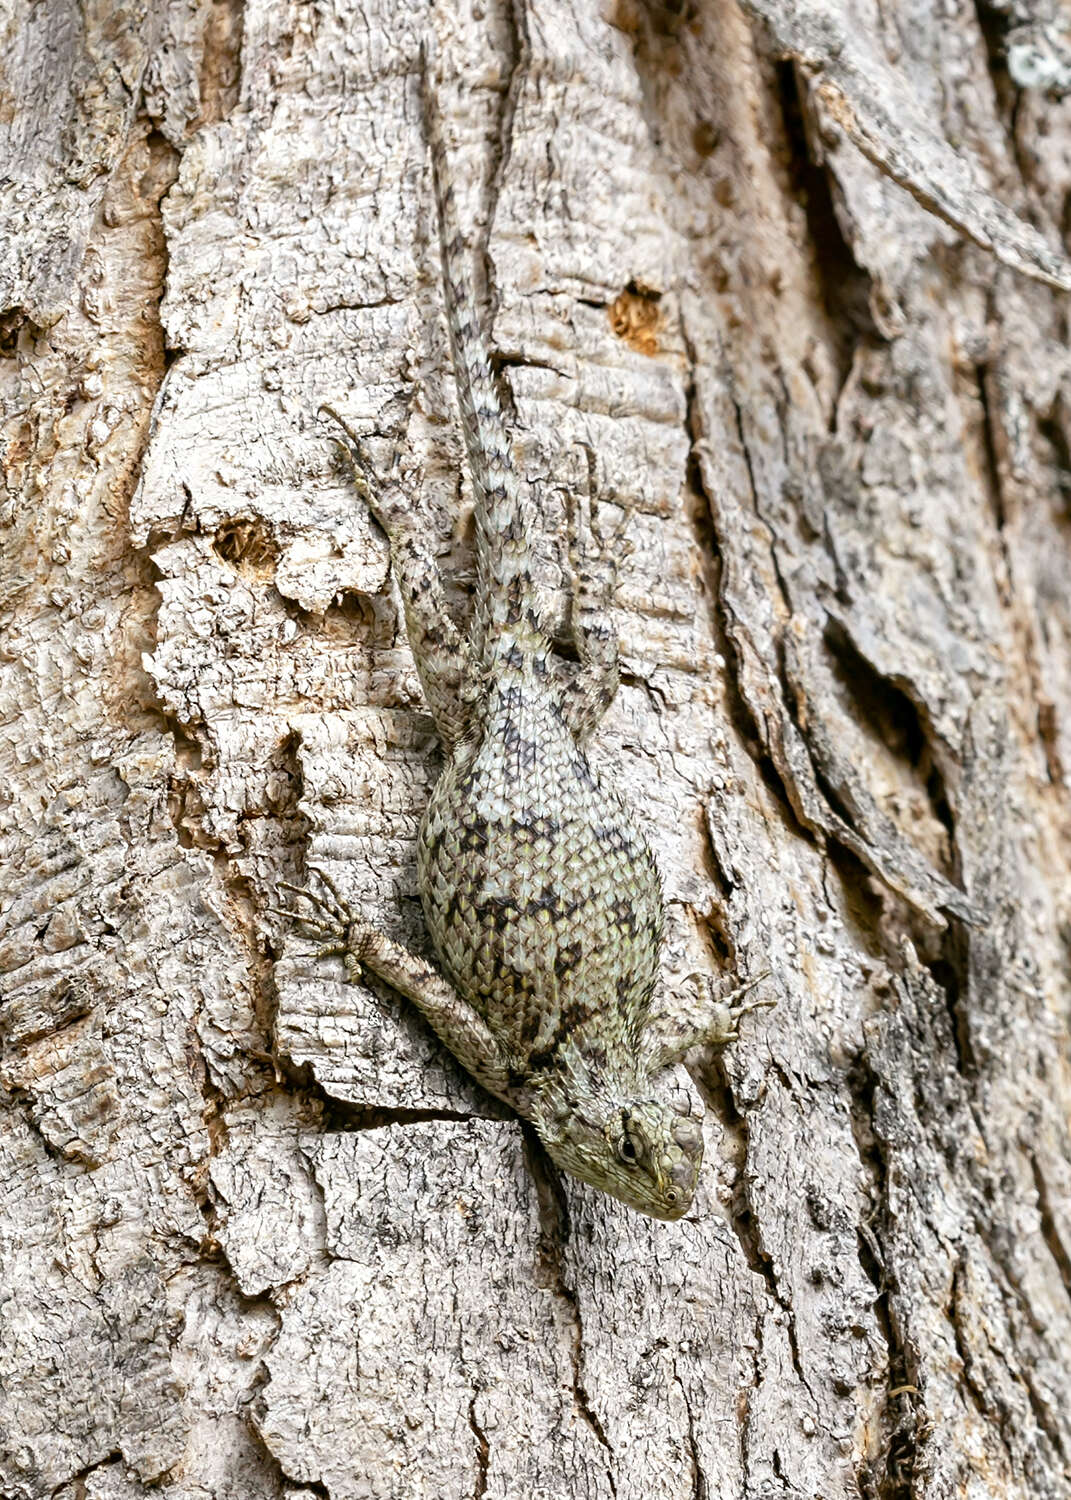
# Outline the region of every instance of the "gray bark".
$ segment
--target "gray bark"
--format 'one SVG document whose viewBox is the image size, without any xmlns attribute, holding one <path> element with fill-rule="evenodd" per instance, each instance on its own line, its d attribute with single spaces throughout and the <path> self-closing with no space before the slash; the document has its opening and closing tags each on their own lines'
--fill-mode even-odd
<svg viewBox="0 0 1071 1500">
<path fill-rule="evenodd" d="M 0 913 L 0 1495 L 6 1500 L 462 1499 L 1071 1496 L 1071 806 L 1071 379 L 1065 246 L 1071 174 L 1070 47 L 1057 6 L 693 0 L 686 4 L 446 0 L 432 12 L 377 0 L 147 0 L 17 3 L 5 21 L 0 200 L 0 381 L 6 486 L 0 499 Z M 749 1018 L 733 1051 L 688 1060 L 708 1104 L 708 1153 L 695 1212 L 679 1224 L 653 1223 L 553 1172 L 519 1124 L 467 1079 L 417 1018 L 384 989 L 353 987 L 271 908 L 277 885 L 326 853 L 349 860 L 369 916 L 420 943 L 412 854 L 417 820 L 438 761 L 378 533 L 316 411 L 337 404 L 425 517 L 460 605 L 471 579 L 467 513 L 418 100 L 417 45 L 431 33 L 479 291 L 511 404 L 517 463 L 544 505 L 541 575 L 562 608 L 563 490 L 585 472 L 580 441 L 596 449 L 600 501 L 627 511 L 633 544 L 618 605 L 626 678 L 595 752 L 649 824 L 671 903 L 666 974 L 771 970 L 779 1007 Z"/>
</svg>

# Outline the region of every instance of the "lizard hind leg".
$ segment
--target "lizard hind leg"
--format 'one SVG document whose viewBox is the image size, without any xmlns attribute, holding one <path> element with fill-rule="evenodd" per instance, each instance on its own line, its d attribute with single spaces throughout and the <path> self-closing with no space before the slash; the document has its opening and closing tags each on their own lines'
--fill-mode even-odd
<svg viewBox="0 0 1071 1500">
<path fill-rule="evenodd" d="M 532 1107 L 526 1090 L 514 1082 L 508 1054 L 481 1014 L 458 994 L 430 962 L 380 931 L 357 914 L 330 874 L 321 866 L 310 867 L 311 883 L 304 888 L 282 880 L 278 885 L 308 904 L 309 911 L 269 908 L 275 913 L 297 921 L 320 943 L 316 957 L 342 956 L 348 981 L 358 982 L 368 970 L 413 1003 L 465 1069 L 487 1089 L 526 1116 Z"/>
<path fill-rule="evenodd" d="M 478 675 L 470 648 L 450 616 L 437 563 L 428 543 L 426 531 L 403 501 L 383 494 L 362 440 L 333 408 L 325 404 L 319 408 L 339 426 L 342 436 L 333 436 L 349 457 L 355 489 L 388 535 L 393 570 L 402 596 L 407 633 L 424 693 L 444 747 L 448 750 L 465 734 L 478 688 Z"/>
<path fill-rule="evenodd" d="M 569 513 L 569 571 L 571 594 L 570 629 L 581 668 L 567 690 L 565 701 L 566 719 L 576 739 L 582 743 L 592 734 L 616 696 L 619 684 L 618 636 L 610 614 L 617 588 L 620 565 L 633 550 L 624 535 L 629 520 L 627 512 L 618 526 L 605 531 L 598 520 L 595 504 L 595 454 L 589 444 L 580 441 L 587 463 L 586 495 L 582 499 L 571 493 L 566 497 Z"/>
</svg>

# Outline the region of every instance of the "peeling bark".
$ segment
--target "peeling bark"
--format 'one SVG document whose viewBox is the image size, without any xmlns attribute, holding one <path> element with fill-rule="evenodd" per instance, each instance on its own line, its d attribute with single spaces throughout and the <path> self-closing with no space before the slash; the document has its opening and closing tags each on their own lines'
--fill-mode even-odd
<svg viewBox="0 0 1071 1500">
<path fill-rule="evenodd" d="M 1060 10 L 995 0 L 943 9 L 762 0 L 447 3 L 431 11 L 345 0 L 152 0 L 121 6 L 41 0 L 6 19 L 0 214 L 0 380 L 5 486 L 0 502 L 0 1085 L 0 1495 L 5 1500 L 309 1500 L 491 1500 L 1071 1496 L 1071 910 L 1071 511 L 1071 362 L 1068 335 L 1071 104 Z M 418 97 L 418 43 L 432 31 L 445 77 L 441 98 L 478 288 L 510 408 L 517 464 L 543 505 L 540 576 L 564 619 L 565 492 L 595 450 L 599 501 L 626 514 L 633 548 L 617 606 L 626 673 L 596 753 L 647 821 L 670 901 L 666 974 L 772 970 L 779 1008 L 750 1017 L 730 1054 L 688 1059 L 707 1103 L 707 1158 L 694 1215 L 675 1225 L 650 1222 L 555 1172 L 528 1131 L 462 1073 L 419 1019 L 386 989 L 353 987 L 272 909 L 278 884 L 325 856 L 348 861 L 367 914 L 413 944 L 424 941 L 413 872 L 416 823 L 440 759 L 405 638 L 384 545 L 316 411 L 337 405 L 424 518 L 461 613 L 472 583 L 467 514 Z"/>
</svg>

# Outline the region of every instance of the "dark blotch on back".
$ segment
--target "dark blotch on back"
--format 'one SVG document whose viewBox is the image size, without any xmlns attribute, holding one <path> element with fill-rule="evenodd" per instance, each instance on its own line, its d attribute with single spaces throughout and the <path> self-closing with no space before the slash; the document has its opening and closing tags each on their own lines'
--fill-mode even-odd
<svg viewBox="0 0 1071 1500">
<path fill-rule="evenodd" d="M 487 849 L 489 826 L 487 819 L 474 814 L 467 823 L 461 828 L 458 839 L 458 847 L 461 852 L 475 852 Z M 429 857 L 435 858 L 442 843 L 442 836 L 438 835 L 433 844 L 429 846 Z"/>
<path fill-rule="evenodd" d="M 635 908 L 629 900 L 623 897 L 616 897 L 610 907 L 611 915 L 618 928 L 634 934 L 639 930 Z"/>
<path fill-rule="evenodd" d="M 577 755 L 571 763 L 571 769 L 577 781 L 588 790 L 594 790 L 597 784 L 595 778 L 587 761 L 582 755 Z"/>
<path fill-rule="evenodd" d="M 519 844 L 533 844 L 537 842 L 555 842 L 561 830 L 560 822 L 548 814 L 541 813 L 525 808 L 520 811 L 510 826 L 510 832 Z"/>
<path fill-rule="evenodd" d="M 563 1008 L 555 1032 L 545 1047 L 532 1054 L 529 1060 L 529 1064 L 533 1072 L 541 1071 L 552 1066 L 559 1050 L 566 1041 L 589 1021 L 594 1013 L 594 1009 L 575 1001 Z"/>
<path fill-rule="evenodd" d="M 558 946 L 554 959 L 554 971 L 556 978 L 560 981 L 568 977 L 577 967 L 583 959 L 584 953 L 582 944 L 578 942 Z"/>
<path fill-rule="evenodd" d="M 475 904 L 474 909 L 479 925 L 486 927 L 490 926 L 497 934 L 506 933 L 517 921 L 520 913 L 515 903 L 506 898 L 492 897 Z"/>
<path fill-rule="evenodd" d="M 593 829 L 594 838 L 604 849 L 618 851 L 633 851 L 633 842 L 627 831 L 619 825 L 603 825 Z"/>
<path fill-rule="evenodd" d="M 534 768 L 538 759 L 538 746 L 532 741 L 522 736 L 513 720 L 507 717 L 499 722 L 500 737 L 504 749 L 511 758 L 516 761 L 518 770 L 523 773 Z"/>
</svg>

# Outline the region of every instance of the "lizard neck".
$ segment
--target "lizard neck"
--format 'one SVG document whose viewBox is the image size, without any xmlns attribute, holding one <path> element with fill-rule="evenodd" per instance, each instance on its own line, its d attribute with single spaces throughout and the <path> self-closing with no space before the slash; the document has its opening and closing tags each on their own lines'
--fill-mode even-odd
<svg viewBox="0 0 1071 1500">
<path fill-rule="evenodd" d="M 592 1122 L 605 1119 L 622 1105 L 649 1092 L 649 1082 L 635 1047 L 629 1047 L 624 1037 L 617 1039 L 604 1034 L 586 1040 L 582 1032 L 559 1046 L 553 1059 L 535 1082 L 539 1110 L 549 1133 L 554 1134 L 554 1121 L 582 1110 L 591 1116 Z"/>
</svg>

